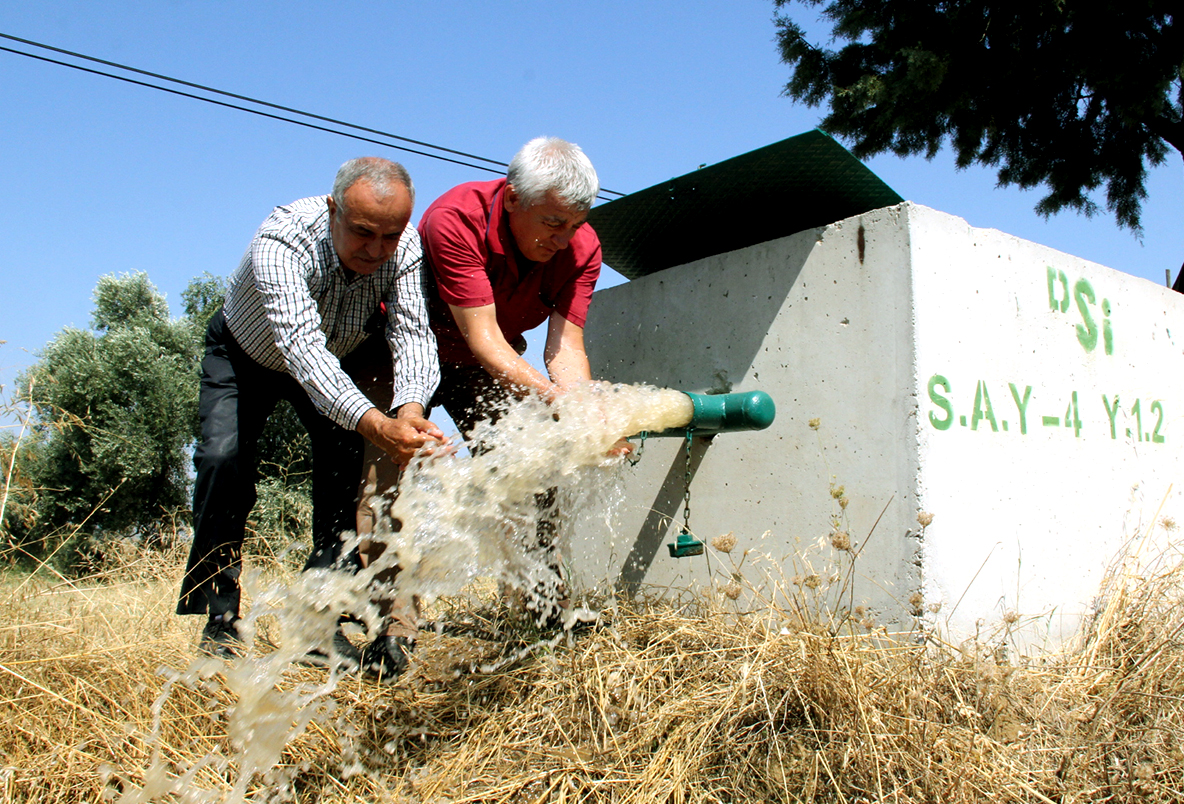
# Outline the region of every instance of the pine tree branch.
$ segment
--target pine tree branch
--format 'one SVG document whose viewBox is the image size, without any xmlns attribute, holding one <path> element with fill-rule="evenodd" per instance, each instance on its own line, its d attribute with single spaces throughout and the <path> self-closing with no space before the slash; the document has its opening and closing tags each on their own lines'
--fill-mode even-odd
<svg viewBox="0 0 1184 804">
<path fill-rule="evenodd" d="M 1178 153 L 1184 154 L 1184 120 L 1174 120 L 1159 116 L 1149 121 L 1149 127 L 1153 132 L 1167 143 L 1176 149 Z"/>
</svg>

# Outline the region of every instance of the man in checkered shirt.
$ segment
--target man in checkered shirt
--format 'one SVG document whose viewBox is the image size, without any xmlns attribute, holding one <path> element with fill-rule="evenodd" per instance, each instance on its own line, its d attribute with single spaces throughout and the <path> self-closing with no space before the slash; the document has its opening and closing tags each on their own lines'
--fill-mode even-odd
<svg viewBox="0 0 1184 804">
<path fill-rule="evenodd" d="M 442 432 L 423 415 L 440 378 L 435 338 L 429 328 L 420 240 L 410 222 L 415 194 L 411 180 L 403 166 L 377 157 L 347 161 L 338 172 L 331 195 L 303 199 L 276 208 L 259 229 L 230 282 L 223 307 L 211 320 L 207 331 L 200 392 L 201 439 L 195 453 L 194 539 L 177 607 L 178 614 L 209 614 L 200 645 L 204 653 L 232 657 L 240 646 L 235 625 L 239 615 L 241 552 L 246 518 L 255 501 L 256 446 L 264 424 L 280 398 L 289 401 L 308 430 L 313 450 L 313 549 L 305 567 L 357 569 L 357 554 L 343 555 L 341 532 L 355 529 L 357 496 L 365 438 L 404 465 L 418 449 L 446 443 Z M 379 409 L 359 389 L 352 375 L 375 374 L 373 366 L 351 366 L 350 355 L 375 354 L 392 361 L 393 377 L 389 409 Z M 357 653 L 339 631 L 333 643 L 337 653 Z M 360 348 L 376 334 L 385 333 L 385 348 Z"/>
</svg>

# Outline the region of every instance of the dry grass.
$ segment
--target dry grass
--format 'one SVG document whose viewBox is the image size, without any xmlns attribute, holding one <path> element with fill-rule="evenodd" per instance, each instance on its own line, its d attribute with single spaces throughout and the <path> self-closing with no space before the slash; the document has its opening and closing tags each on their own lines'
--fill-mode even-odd
<svg viewBox="0 0 1184 804">
<path fill-rule="evenodd" d="M 811 626 L 787 627 L 783 612 L 738 615 L 725 597 L 681 606 L 638 603 L 616 607 L 606 628 L 514 657 L 505 643 L 461 634 L 423 636 L 413 669 L 391 687 L 348 677 L 312 707 L 309 726 L 287 746 L 278 769 L 251 782 L 246 800 L 482 802 L 591 801 L 898 801 L 1184 801 L 1184 619 L 1180 555 L 1172 553 L 1138 576 L 1116 570 L 1107 581 L 1098 615 L 1074 649 L 1015 667 L 989 649 L 955 649 L 877 634 L 833 636 Z M 41 575 L 6 578 L 0 588 L 0 801 L 13 802 L 133 801 L 141 785 L 185 779 L 165 800 L 223 800 L 236 781 L 239 758 L 228 732 L 227 710 L 236 704 L 222 674 L 186 673 L 198 623 L 171 615 L 181 555 L 130 554 L 119 571 L 77 585 Z M 316 690 L 326 671 L 294 668 L 281 684 L 289 693 Z"/>
</svg>

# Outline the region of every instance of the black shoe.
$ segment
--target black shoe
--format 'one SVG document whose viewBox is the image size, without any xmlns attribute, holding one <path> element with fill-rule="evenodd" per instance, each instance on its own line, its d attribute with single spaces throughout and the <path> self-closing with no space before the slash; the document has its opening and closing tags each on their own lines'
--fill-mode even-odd
<svg viewBox="0 0 1184 804">
<path fill-rule="evenodd" d="M 364 673 L 381 681 L 392 681 L 405 670 L 415 646 L 415 640 L 402 636 L 380 636 L 362 650 L 361 665 Z"/>
<path fill-rule="evenodd" d="M 217 615 L 211 614 L 204 628 L 198 649 L 200 653 L 217 658 L 226 659 L 234 659 L 241 655 L 244 646 L 238 634 L 236 625 L 238 617 L 229 613 Z"/>
<path fill-rule="evenodd" d="M 321 667 L 334 667 L 343 672 L 352 672 L 358 668 L 362 655 L 358 648 L 349 640 L 339 626 L 333 635 L 329 654 L 318 648 L 310 649 L 304 658 L 304 664 Z"/>
</svg>

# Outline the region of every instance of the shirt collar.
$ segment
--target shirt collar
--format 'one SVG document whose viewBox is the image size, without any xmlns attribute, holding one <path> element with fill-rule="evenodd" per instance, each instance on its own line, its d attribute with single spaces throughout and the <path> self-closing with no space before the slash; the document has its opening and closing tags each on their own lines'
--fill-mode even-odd
<svg viewBox="0 0 1184 804">
<path fill-rule="evenodd" d="M 513 249 L 507 249 L 508 238 L 512 237 L 509 227 L 508 216 L 504 207 L 504 196 L 506 185 L 504 178 L 492 199 L 487 222 L 486 240 L 489 250 L 501 256 L 507 256 Z"/>
<path fill-rule="evenodd" d="M 332 239 L 331 228 L 331 214 L 328 210 L 328 206 L 327 202 L 328 196 L 325 196 L 326 203 L 323 213 L 323 223 L 321 227 L 323 241 L 328 254 L 328 264 L 330 272 L 340 275 L 343 280 L 347 278 L 344 267 L 341 262 Z"/>
<path fill-rule="evenodd" d="M 516 250 L 513 245 L 513 235 L 509 226 L 509 217 L 504 205 L 504 197 L 507 181 L 503 179 L 493 197 L 488 217 L 486 235 L 486 243 L 490 253 L 503 257 L 508 268 L 515 277 L 520 274 L 517 263 Z"/>
</svg>

